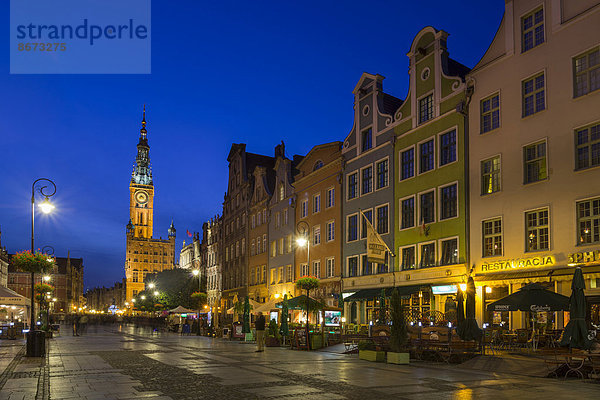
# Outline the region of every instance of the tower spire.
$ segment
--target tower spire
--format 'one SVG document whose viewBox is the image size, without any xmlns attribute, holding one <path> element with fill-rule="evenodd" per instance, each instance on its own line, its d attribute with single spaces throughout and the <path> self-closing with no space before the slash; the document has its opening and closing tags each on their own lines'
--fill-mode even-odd
<svg viewBox="0 0 600 400">
<path fill-rule="evenodd" d="M 140 136 L 137 148 L 137 153 L 136 162 L 132 176 L 132 182 L 137 184 L 152 185 L 152 174 L 150 166 L 149 149 L 146 126 L 146 114 L 145 105 L 144 103 L 143 110 L 142 126 L 140 130 Z"/>
<path fill-rule="evenodd" d="M 147 139 L 146 121 L 145 116 L 146 116 L 145 103 L 143 106 L 143 110 L 142 127 L 140 130 L 140 139 Z"/>
</svg>

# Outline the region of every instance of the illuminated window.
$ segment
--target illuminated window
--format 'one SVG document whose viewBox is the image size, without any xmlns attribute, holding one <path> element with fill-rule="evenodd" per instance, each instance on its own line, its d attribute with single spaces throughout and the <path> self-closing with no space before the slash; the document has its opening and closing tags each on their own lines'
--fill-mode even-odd
<svg viewBox="0 0 600 400">
<path fill-rule="evenodd" d="M 500 191 L 501 185 L 500 186 L 501 171 L 501 167 L 500 156 L 498 155 L 486 160 L 481 162 L 481 195 L 485 195 L 493 193 Z"/>
<path fill-rule="evenodd" d="M 458 263 L 458 239 L 454 238 L 453 239 L 441 240 L 441 256 L 440 265 L 449 265 Z"/>
<path fill-rule="evenodd" d="M 577 202 L 576 208 L 577 212 L 578 240 L 580 244 L 588 244 L 600 242 L 600 197 L 588 200 Z"/>
<path fill-rule="evenodd" d="M 420 244 L 420 253 L 421 259 L 420 264 L 420 268 L 433 267 L 436 265 L 435 246 L 435 242 L 432 243 Z"/>
<path fill-rule="evenodd" d="M 549 250 L 549 212 L 547 208 L 543 209 L 531 211 L 525 213 L 525 221 L 526 229 L 525 233 L 526 237 L 526 251 L 530 251 Z"/>
</svg>

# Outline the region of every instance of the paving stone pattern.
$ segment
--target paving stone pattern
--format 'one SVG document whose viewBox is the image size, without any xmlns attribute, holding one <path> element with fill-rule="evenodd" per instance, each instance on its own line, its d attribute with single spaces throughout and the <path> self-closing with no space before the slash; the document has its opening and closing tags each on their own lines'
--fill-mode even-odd
<svg viewBox="0 0 600 400">
<path fill-rule="evenodd" d="M 195 336 L 181 336 L 168 333 L 152 334 L 148 331 L 122 326 L 91 327 L 83 337 L 59 336 L 49 341 L 49 352 L 44 359 L 30 359 L 24 356 L 23 342 L 0 341 L 0 399 L 59 399 L 64 400 L 87 399 L 148 399 L 157 400 L 201 399 L 336 400 L 407 399 L 487 399 L 596 399 L 600 397 L 600 384 L 588 381 L 547 379 L 433 363 L 415 362 L 408 366 L 389 365 L 358 360 L 358 356 L 327 352 L 294 351 L 283 348 L 268 348 L 262 353 L 256 353 L 254 345 Z"/>
</svg>

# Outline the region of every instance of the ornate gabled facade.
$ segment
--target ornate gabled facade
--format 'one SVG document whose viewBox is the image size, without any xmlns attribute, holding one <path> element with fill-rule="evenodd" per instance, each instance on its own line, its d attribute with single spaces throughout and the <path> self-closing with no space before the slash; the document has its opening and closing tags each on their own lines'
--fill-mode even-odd
<svg viewBox="0 0 600 400">
<path fill-rule="evenodd" d="M 168 231 L 168 239 L 153 239 L 153 209 L 154 187 L 150 163 L 148 142 L 144 107 L 142 123 L 137 149 L 136 164 L 132 173 L 130 184 L 130 220 L 126 227 L 126 259 L 125 264 L 126 286 L 126 297 L 128 302 L 146 287 L 144 283 L 147 274 L 154 273 L 173 268 L 175 260 L 175 241 L 176 231 L 172 221 Z"/>
<path fill-rule="evenodd" d="M 222 275 L 223 291 L 222 296 L 226 307 L 230 307 L 236 297 L 240 299 L 248 294 L 248 271 L 249 267 L 248 248 L 250 246 L 248 217 L 250 209 L 250 203 L 254 190 L 254 177 L 252 173 L 257 166 L 273 168 L 273 158 L 266 156 L 250 153 L 246 153 L 246 144 L 233 144 L 227 159 L 229 164 L 229 172 L 228 189 L 224 197 L 223 208 L 223 228 L 224 232 L 223 241 L 224 258 Z"/>
<path fill-rule="evenodd" d="M 268 203 L 273 193 L 274 172 L 272 168 L 272 162 L 269 162 L 270 165 L 257 165 L 252 172 L 253 182 L 253 189 L 249 207 L 249 239 L 250 243 L 249 266 L 248 277 L 249 275 L 249 294 L 250 298 L 258 302 L 264 302 L 268 297 L 268 284 L 272 282 L 267 275 L 269 253 L 271 250 L 269 246 L 268 216 Z"/>
<path fill-rule="evenodd" d="M 281 298 L 286 294 L 290 297 L 295 294 L 296 290 L 294 284 L 296 277 L 294 273 L 295 222 L 295 191 L 293 185 L 293 176 L 298 172 L 296 167 L 303 157 L 295 155 L 292 160 L 285 156 L 285 146 L 283 142 L 275 149 L 275 185 L 274 193 L 269 202 L 268 240 L 270 244 L 268 267 L 269 286 L 269 293 L 270 299 Z"/>
<path fill-rule="evenodd" d="M 425 26 L 414 38 L 408 53 L 409 63 L 409 91 L 405 100 L 394 115 L 395 147 L 395 204 L 397 217 L 394 222 L 395 244 L 399 272 L 395 276 L 395 285 L 401 287 L 401 293 L 411 298 L 405 300 L 411 309 L 411 317 L 427 320 L 435 310 L 443 310 L 447 295 L 434 295 L 431 286 L 454 284 L 464 281 L 469 270 L 468 201 L 468 183 L 467 108 L 470 96 L 464 78 L 470 69 L 450 58 L 447 47 L 448 32 Z"/>
<path fill-rule="evenodd" d="M 351 323 L 374 321 L 375 303 L 372 299 L 381 296 L 372 289 L 390 287 L 394 286 L 393 257 L 386 251 L 386 263 L 372 263 L 367 260 L 367 224 L 365 217 L 370 222 L 390 249 L 394 250 L 394 223 L 395 219 L 394 194 L 394 126 L 396 110 L 404 103 L 400 99 L 383 92 L 383 76 L 363 73 L 353 91 L 354 97 L 354 123 L 351 131 L 344 141 L 342 153 L 344 157 L 344 181 L 342 197 L 343 213 L 343 284 L 344 291 L 354 293 L 347 303 L 346 320 Z"/>
</svg>

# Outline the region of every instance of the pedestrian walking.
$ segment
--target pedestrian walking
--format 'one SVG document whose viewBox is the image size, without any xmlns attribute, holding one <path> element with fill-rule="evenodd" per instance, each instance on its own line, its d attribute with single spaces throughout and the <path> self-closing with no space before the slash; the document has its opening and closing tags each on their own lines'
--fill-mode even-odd
<svg viewBox="0 0 600 400">
<path fill-rule="evenodd" d="M 255 323 L 256 335 L 256 340 L 258 348 L 255 352 L 263 352 L 264 350 L 264 341 L 265 327 L 266 323 L 265 318 L 262 312 L 258 312 L 258 317 Z"/>
<path fill-rule="evenodd" d="M 72 318 L 73 324 L 73 336 L 80 336 L 79 333 L 79 317 L 76 313 Z"/>
</svg>

